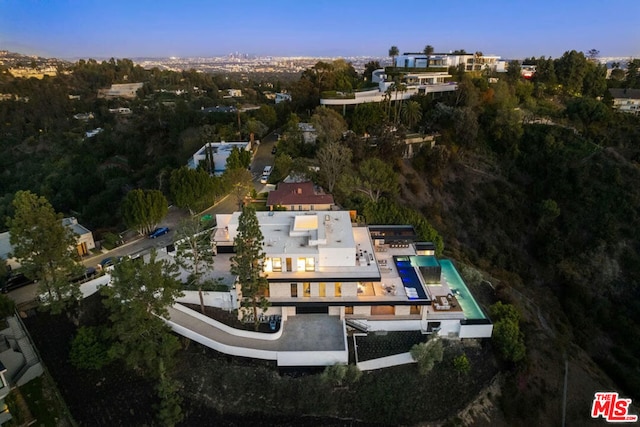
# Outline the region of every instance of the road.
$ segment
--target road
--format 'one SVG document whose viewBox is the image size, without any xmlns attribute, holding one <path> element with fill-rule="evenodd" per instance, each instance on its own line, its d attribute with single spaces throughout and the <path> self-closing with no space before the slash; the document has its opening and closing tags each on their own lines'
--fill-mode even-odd
<svg viewBox="0 0 640 427">
<path fill-rule="evenodd" d="M 173 243 L 177 227 L 181 219 L 188 217 L 188 211 L 172 206 L 166 216 L 158 226 L 164 226 L 170 228 L 170 232 L 153 240 L 144 236 L 135 237 L 120 246 L 109 251 L 105 251 L 96 255 L 83 259 L 82 263 L 87 267 L 94 267 L 107 257 L 113 258 L 122 257 L 148 251 L 154 248 L 158 249 L 163 248 Z M 254 187 L 259 192 L 264 191 L 265 185 L 260 183 L 260 178 L 265 165 L 273 165 L 274 157 L 271 151 L 277 140 L 275 134 L 271 133 L 262 140 L 253 158 L 251 169 Z M 212 206 L 197 215 L 201 216 L 207 214 L 214 216 L 220 213 L 231 213 L 238 210 L 237 201 L 232 195 L 223 198 Z M 37 283 L 8 292 L 9 297 L 19 304 L 32 302 L 36 299 Z"/>
</svg>

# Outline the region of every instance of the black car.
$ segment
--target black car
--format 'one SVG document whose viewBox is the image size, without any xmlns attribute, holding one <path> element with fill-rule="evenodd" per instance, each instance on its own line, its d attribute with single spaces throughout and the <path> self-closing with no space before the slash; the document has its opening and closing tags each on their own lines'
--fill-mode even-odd
<svg viewBox="0 0 640 427">
<path fill-rule="evenodd" d="M 277 148 L 278 147 L 274 146 L 271 151 L 271 154 L 276 154 L 277 152 Z"/>
<path fill-rule="evenodd" d="M 18 288 L 29 285 L 35 282 L 34 280 L 27 278 L 24 274 L 20 273 L 15 273 L 8 277 L 6 282 L 0 288 L 0 292 L 5 293 Z"/>
</svg>

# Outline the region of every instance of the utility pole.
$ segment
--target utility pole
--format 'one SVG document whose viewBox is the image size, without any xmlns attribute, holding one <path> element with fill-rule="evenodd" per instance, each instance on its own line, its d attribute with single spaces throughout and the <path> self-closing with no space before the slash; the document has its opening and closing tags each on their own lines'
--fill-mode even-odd
<svg viewBox="0 0 640 427">
<path fill-rule="evenodd" d="M 564 385 L 563 394 L 562 415 L 562 427 L 565 427 L 566 419 L 566 400 L 567 396 L 568 374 L 568 360 L 565 352 L 565 366 Z"/>
</svg>

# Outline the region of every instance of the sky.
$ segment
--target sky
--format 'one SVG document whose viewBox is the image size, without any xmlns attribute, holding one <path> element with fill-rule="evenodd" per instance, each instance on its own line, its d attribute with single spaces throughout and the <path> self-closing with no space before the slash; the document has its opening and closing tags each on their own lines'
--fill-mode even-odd
<svg viewBox="0 0 640 427">
<path fill-rule="evenodd" d="M 463 49 L 469 52 L 480 51 L 510 59 L 544 56 L 558 57 L 568 50 L 586 51 L 597 48 L 604 57 L 640 57 L 640 0 L 448 0 L 361 1 L 357 0 L 173 0 L 0 0 L 0 50 L 68 59 L 81 58 L 108 58 L 220 56 L 235 52 L 265 56 L 372 56 L 385 57 L 393 44 L 402 52 L 421 52 L 425 45 L 432 45 L 437 53 Z"/>
</svg>

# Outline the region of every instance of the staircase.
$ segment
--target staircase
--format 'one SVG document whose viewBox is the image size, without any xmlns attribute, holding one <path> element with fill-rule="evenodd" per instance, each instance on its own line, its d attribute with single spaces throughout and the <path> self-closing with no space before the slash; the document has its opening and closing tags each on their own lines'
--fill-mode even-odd
<svg viewBox="0 0 640 427">
<path fill-rule="evenodd" d="M 370 326 L 364 322 L 353 319 L 345 319 L 345 321 L 346 325 L 351 327 L 362 332 L 368 333 Z"/>
</svg>

